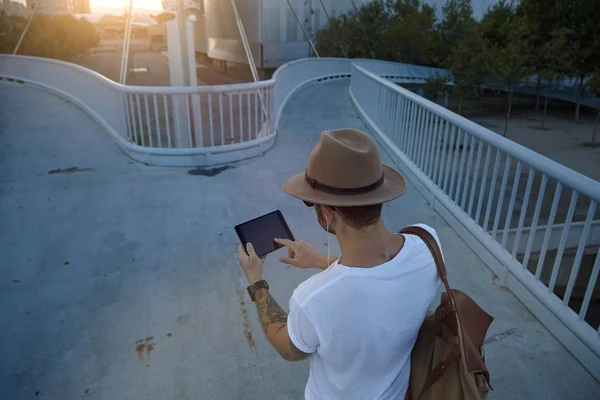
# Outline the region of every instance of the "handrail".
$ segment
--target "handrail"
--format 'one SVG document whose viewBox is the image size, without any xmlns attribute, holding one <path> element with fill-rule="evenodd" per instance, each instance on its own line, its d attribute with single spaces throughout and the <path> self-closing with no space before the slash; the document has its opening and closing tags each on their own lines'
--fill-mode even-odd
<svg viewBox="0 0 600 400">
<path fill-rule="evenodd" d="M 361 115 L 400 168 L 432 205 L 481 258 L 507 288 L 511 290 L 596 378 L 600 380 L 600 341 L 598 329 L 588 317 L 589 308 L 600 273 L 600 249 L 597 245 L 600 195 L 599 183 L 470 121 L 379 76 L 355 63 L 352 70 L 350 97 Z M 584 256 L 591 247 L 597 253 L 593 266 L 584 262 Z M 569 249 L 573 249 L 573 258 L 564 257 Z M 516 226 L 512 236 L 508 232 Z M 577 290 L 584 295 L 575 296 Z"/>
<path fill-rule="evenodd" d="M 504 152 L 509 153 L 514 157 L 564 184 L 569 187 L 600 202 L 600 182 L 592 179 L 521 145 L 496 133 L 426 99 L 402 87 L 392 83 L 355 64 L 354 68 L 373 79 L 382 85 L 401 94 L 412 101 L 460 128 L 465 130 Z"/>
<path fill-rule="evenodd" d="M 330 59 L 307 59 L 294 61 L 279 68 L 271 79 L 258 82 L 212 86 L 182 87 L 158 87 L 121 85 L 96 72 L 78 65 L 58 60 L 26 56 L 0 55 L 0 78 L 15 79 L 48 89 L 73 102 L 101 124 L 114 140 L 129 156 L 138 161 L 154 165 L 193 166 L 226 163 L 262 154 L 274 144 L 283 109 L 294 92 L 304 85 L 315 80 L 346 76 L 350 74 L 350 60 Z M 263 100 L 264 108 L 258 107 L 259 99 Z"/>
<path fill-rule="evenodd" d="M 184 86 L 145 86 L 123 85 L 108 78 L 100 73 L 77 64 L 54 59 L 30 56 L 15 56 L 0 54 L 0 57 L 16 57 L 22 59 L 34 60 L 39 62 L 59 65 L 79 71 L 101 81 L 109 87 L 124 93 L 139 94 L 196 94 L 226 92 L 235 92 L 251 90 L 259 88 L 265 88 L 275 83 L 274 79 L 257 82 L 218 85 L 186 87 Z"/>
</svg>

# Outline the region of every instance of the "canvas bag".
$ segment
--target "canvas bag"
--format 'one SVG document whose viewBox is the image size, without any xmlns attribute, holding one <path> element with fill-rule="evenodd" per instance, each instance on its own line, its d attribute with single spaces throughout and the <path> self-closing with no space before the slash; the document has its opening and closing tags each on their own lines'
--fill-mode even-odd
<svg viewBox="0 0 600 400">
<path fill-rule="evenodd" d="M 403 229 L 400 233 L 418 236 L 426 243 L 434 258 L 438 272 L 446 290 L 442 295 L 440 304 L 433 313 L 428 313 L 420 330 L 411 355 L 411 373 L 406 399 L 415 400 L 486 400 L 491 389 L 489 372 L 486 367 L 483 349 L 483 342 L 493 318 L 479 307 L 472 299 L 463 292 L 450 288 L 447 278 L 445 264 L 439 247 L 434 237 L 425 229 L 415 226 L 410 226 Z"/>
</svg>

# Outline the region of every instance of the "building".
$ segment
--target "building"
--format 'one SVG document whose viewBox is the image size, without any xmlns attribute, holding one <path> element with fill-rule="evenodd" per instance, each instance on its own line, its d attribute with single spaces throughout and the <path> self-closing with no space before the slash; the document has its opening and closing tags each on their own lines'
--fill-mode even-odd
<svg viewBox="0 0 600 400">
<path fill-rule="evenodd" d="M 151 18 L 146 16 L 133 16 L 130 48 L 133 50 L 153 50 L 164 49 L 166 37 L 164 26 L 159 24 Z M 100 43 L 96 50 L 103 51 L 116 51 L 122 49 L 124 39 L 125 21 L 125 16 L 105 15 L 97 22 L 93 24 L 100 35 Z"/>
<path fill-rule="evenodd" d="M 34 9 L 39 1 L 41 1 L 36 13 L 46 15 L 65 15 L 73 13 L 73 0 L 27 0 L 27 5 L 30 9 Z"/>
<path fill-rule="evenodd" d="M 73 0 L 73 12 L 76 14 L 90 14 L 91 12 L 90 3 L 89 5 L 89 0 Z"/>
<path fill-rule="evenodd" d="M 276 68 L 292 60 L 311 56 L 312 52 L 304 32 L 287 1 L 275 0 L 236 0 L 237 6 L 257 68 L 262 69 L 271 69 Z M 248 62 L 230 0 L 205 0 L 200 8 L 203 14 L 194 24 L 194 39 L 196 52 L 202 57 L 206 57 L 222 69 L 233 69 L 237 66 L 245 65 L 246 71 Z M 313 38 L 318 30 L 328 24 L 328 16 L 334 17 L 367 3 L 373 0 L 319 0 L 291 0 L 290 2 L 308 34 Z M 488 8 L 498 0 L 472 0 L 474 15 L 480 19 Z M 425 0 L 440 12 L 446 0 Z"/>
<path fill-rule="evenodd" d="M 29 12 L 25 0 L 0 0 L 0 13 L 3 12 L 10 15 L 27 15 Z"/>
</svg>

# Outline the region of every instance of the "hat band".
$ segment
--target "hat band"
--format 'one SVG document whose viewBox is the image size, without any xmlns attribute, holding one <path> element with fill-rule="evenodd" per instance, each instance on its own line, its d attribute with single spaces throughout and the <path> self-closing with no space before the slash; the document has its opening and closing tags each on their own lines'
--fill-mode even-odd
<svg viewBox="0 0 600 400">
<path fill-rule="evenodd" d="M 308 185 L 312 188 L 321 192 L 337 195 L 352 195 L 363 194 L 371 192 L 375 190 L 381 186 L 384 181 L 384 177 L 383 172 L 381 178 L 374 183 L 367 186 L 360 187 L 356 188 L 340 188 L 327 185 L 319 182 L 313 179 L 305 171 L 305 180 Z"/>
</svg>

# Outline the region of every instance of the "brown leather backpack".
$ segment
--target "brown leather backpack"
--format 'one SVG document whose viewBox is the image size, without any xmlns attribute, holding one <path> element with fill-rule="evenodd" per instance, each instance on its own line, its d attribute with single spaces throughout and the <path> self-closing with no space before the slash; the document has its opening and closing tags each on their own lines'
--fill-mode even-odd
<svg viewBox="0 0 600 400">
<path fill-rule="evenodd" d="M 453 400 L 475 400 L 486 399 L 491 388 L 489 372 L 486 368 L 483 347 L 485 336 L 493 318 L 483 310 L 464 292 L 450 288 L 447 278 L 445 264 L 439 247 L 434 237 L 425 229 L 415 226 L 410 226 L 403 229 L 400 233 L 418 236 L 425 242 L 433 255 L 440 278 L 444 284 L 446 292 L 442 294 L 441 302 L 434 313 L 428 313 L 418 335 L 411 357 L 411 373 L 408 393 L 405 399 L 420 400 L 436 399 Z"/>
</svg>

